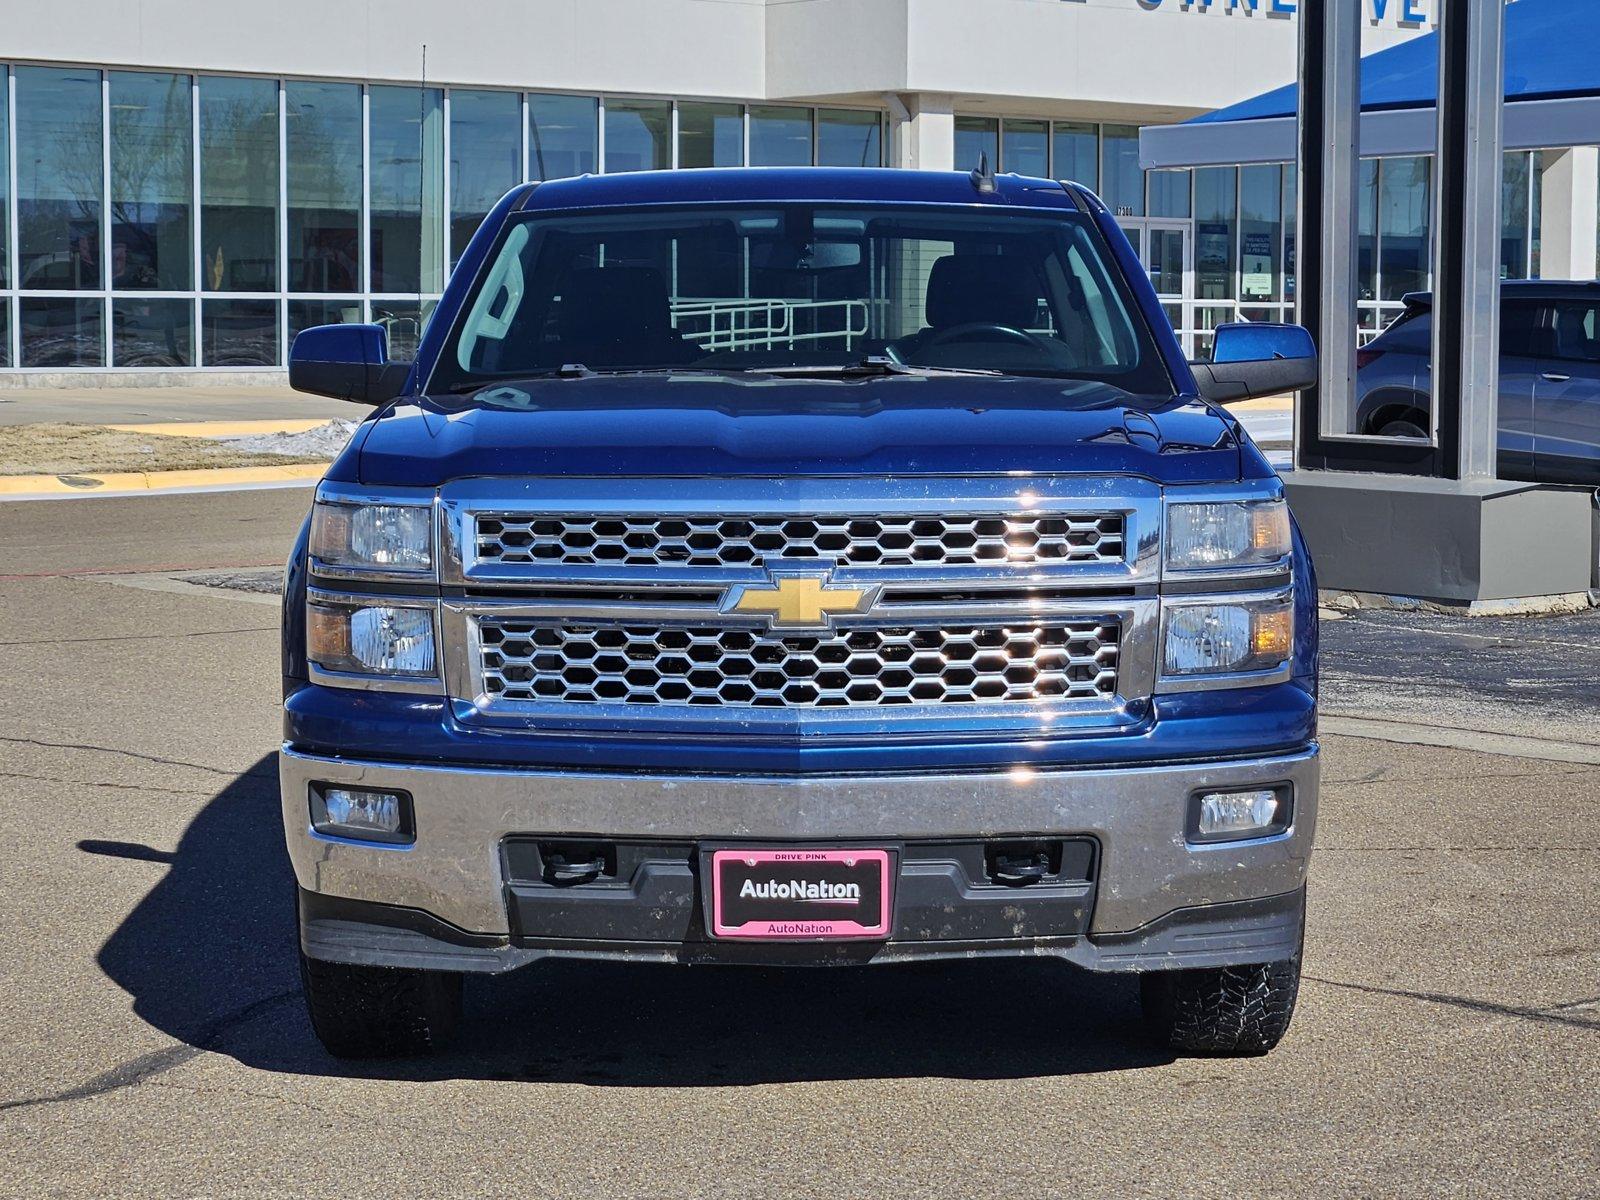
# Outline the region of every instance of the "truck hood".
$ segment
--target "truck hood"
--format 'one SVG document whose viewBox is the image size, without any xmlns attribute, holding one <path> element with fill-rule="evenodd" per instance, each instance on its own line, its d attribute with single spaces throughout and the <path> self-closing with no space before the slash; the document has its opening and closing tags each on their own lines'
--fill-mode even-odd
<svg viewBox="0 0 1600 1200">
<path fill-rule="evenodd" d="M 462 477 L 505 476 L 907 475 L 1017 473 L 1133 473 L 1164 483 L 1226 482 L 1241 478 L 1241 436 L 1231 418 L 1193 398 L 1139 398 L 1102 383 L 1056 379 L 904 376 L 822 380 L 688 374 L 612 375 L 521 381 L 464 395 L 404 399 L 377 415 L 350 450 L 359 460 L 337 464 L 332 478 L 354 466 L 360 483 L 378 486 L 435 486 Z"/>
</svg>

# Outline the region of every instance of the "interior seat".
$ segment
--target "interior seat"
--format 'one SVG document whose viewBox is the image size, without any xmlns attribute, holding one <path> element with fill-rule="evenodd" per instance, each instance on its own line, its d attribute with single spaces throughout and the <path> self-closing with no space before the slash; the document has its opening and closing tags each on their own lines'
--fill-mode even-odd
<svg viewBox="0 0 1600 1200">
<path fill-rule="evenodd" d="M 562 286 L 560 301 L 556 309 L 556 326 L 563 361 L 580 363 L 593 368 L 684 364 L 700 356 L 700 351 L 673 329 L 667 284 L 661 272 L 649 267 L 617 266 L 573 270 Z"/>
</svg>

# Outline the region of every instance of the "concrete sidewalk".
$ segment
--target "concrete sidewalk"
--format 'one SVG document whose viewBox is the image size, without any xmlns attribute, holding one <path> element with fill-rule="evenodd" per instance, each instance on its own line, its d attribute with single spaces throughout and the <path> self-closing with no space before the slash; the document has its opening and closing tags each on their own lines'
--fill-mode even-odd
<svg viewBox="0 0 1600 1200">
<path fill-rule="evenodd" d="M 207 386 L 153 387 L 8 388 L 0 391 L 0 427 L 49 422 L 66 422 L 107 425 L 208 422 L 362 420 L 371 410 L 365 406 L 304 395 L 284 386 L 240 387 Z"/>
</svg>

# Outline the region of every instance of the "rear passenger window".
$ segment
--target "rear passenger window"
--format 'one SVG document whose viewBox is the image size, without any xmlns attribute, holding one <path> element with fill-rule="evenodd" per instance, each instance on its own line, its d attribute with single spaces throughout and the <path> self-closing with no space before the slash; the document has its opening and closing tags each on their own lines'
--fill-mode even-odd
<svg viewBox="0 0 1600 1200">
<path fill-rule="evenodd" d="M 1587 302 L 1556 303 L 1554 310 L 1554 341 L 1553 357 L 1562 361 L 1600 363 L 1600 341 L 1596 335 L 1599 327 L 1595 304 Z"/>
</svg>

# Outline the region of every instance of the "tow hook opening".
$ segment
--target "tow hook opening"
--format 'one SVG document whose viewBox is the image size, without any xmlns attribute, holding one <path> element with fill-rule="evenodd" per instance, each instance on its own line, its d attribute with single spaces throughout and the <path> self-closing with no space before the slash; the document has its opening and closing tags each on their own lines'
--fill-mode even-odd
<svg viewBox="0 0 1600 1200">
<path fill-rule="evenodd" d="M 541 866 L 541 876 L 545 882 L 557 886 L 569 886 L 593 882 L 602 878 L 615 877 L 617 868 L 615 846 L 606 842 L 540 842 L 538 848 Z"/>
<path fill-rule="evenodd" d="M 1012 841 L 990 843 L 985 846 L 986 873 L 992 882 L 1012 887 L 1024 887 L 1059 878 L 1061 873 L 1063 847 L 1061 841 Z"/>
</svg>

